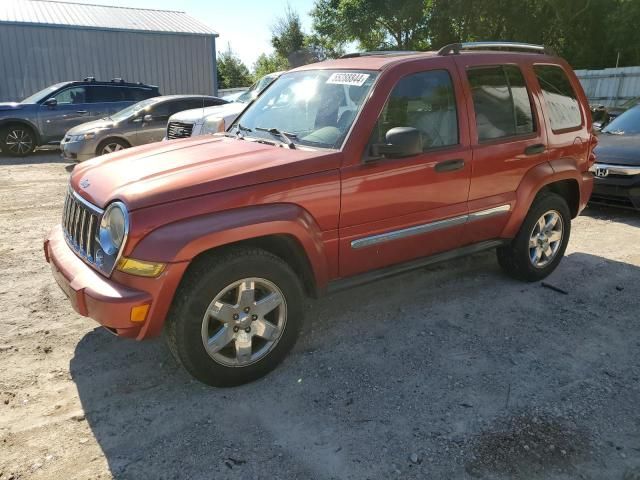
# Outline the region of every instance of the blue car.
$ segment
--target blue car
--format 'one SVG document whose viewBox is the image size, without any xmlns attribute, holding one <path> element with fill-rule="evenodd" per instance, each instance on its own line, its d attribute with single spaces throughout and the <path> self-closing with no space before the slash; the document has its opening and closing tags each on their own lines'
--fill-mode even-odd
<svg viewBox="0 0 640 480">
<path fill-rule="evenodd" d="M 160 95 L 158 87 L 139 83 L 129 83 L 117 78 L 108 82 L 96 81 L 92 76 L 80 81 L 71 81 L 59 83 L 46 88 L 26 98 L 18 103 L 0 103 L 0 148 L 3 154 L 22 157 L 31 154 L 37 146 L 58 145 L 68 130 L 77 125 L 106 117 L 140 101 Z"/>
</svg>

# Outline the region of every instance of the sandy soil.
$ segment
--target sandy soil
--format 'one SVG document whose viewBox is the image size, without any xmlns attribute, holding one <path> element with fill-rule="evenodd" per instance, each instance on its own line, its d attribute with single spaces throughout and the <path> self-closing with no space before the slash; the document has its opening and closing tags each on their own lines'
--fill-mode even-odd
<svg viewBox="0 0 640 480">
<path fill-rule="evenodd" d="M 59 219 L 69 168 L 54 154 L 40 153 L 24 161 L 0 159 L 0 479 L 385 479 L 389 478 L 444 479 L 487 478 L 556 479 L 640 479 L 640 214 L 613 210 L 589 210 L 575 221 L 568 254 L 548 282 L 567 291 L 566 295 L 540 285 L 516 283 L 501 274 L 492 253 L 484 253 L 337 294 L 310 306 L 308 328 L 292 354 L 275 372 L 258 382 L 234 389 L 211 389 L 193 381 L 172 361 L 162 339 L 141 343 L 119 339 L 74 313 L 52 278 L 42 252 L 42 237 Z"/>
</svg>

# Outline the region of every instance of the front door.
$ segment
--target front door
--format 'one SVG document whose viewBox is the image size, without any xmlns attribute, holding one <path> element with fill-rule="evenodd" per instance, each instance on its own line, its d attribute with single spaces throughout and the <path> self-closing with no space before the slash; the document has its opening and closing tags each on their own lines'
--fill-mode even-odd
<svg viewBox="0 0 640 480">
<path fill-rule="evenodd" d="M 64 89 L 54 96 L 58 104 L 51 106 L 45 105 L 41 105 L 38 115 L 38 118 L 43 136 L 43 140 L 47 143 L 61 140 L 69 129 L 75 126 L 92 120 L 91 111 L 92 106 L 88 101 L 85 87 L 81 86 L 76 86 Z"/>
<path fill-rule="evenodd" d="M 459 247 L 465 243 L 464 233 L 467 211 L 467 201 L 471 172 L 471 153 L 466 124 L 466 109 L 452 61 L 443 57 L 429 70 L 414 67 L 395 83 L 386 102 L 379 111 L 376 122 L 362 157 L 347 160 L 342 172 L 342 199 L 339 234 L 340 238 L 339 275 L 345 277 Z M 373 158 L 371 145 L 385 143 L 387 131 L 395 127 L 413 127 L 421 132 L 423 152 L 407 158 Z"/>
</svg>

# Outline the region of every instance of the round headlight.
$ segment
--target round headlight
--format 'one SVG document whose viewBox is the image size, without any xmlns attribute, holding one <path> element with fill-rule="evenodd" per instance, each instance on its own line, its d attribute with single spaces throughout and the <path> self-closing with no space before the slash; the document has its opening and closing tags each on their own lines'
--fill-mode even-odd
<svg viewBox="0 0 640 480">
<path fill-rule="evenodd" d="M 125 239 L 128 232 L 128 213 L 124 204 L 120 202 L 114 202 L 108 206 L 103 215 L 100 226 L 99 235 L 99 239 L 101 247 L 107 255 L 112 255 L 119 251 Z"/>
</svg>

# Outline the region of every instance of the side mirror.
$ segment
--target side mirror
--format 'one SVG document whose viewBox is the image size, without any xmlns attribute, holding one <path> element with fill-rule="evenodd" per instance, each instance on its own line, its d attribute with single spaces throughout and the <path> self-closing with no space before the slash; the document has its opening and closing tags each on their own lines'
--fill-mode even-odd
<svg viewBox="0 0 640 480">
<path fill-rule="evenodd" d="M 149 114 L 148 114 L 143 117 L 143 122 L 145 123 L 149 123 L 153 121 L 153 116 Z"/>
<path fill-rule="evenodd" d="M 43 104 L 50 108 L 55 108 L 57 105 L 57 99 L 53 97 L 47 99 Z"/>
<path fill-rule="evenodd" d="M 399 158 L 417 155 L 423 152 L 423 144 L 421 132 L 415 128 L 411 127 L 395 127 L 386 132 L 386 143 L 382 144 L 373 144 L 371 147 L 371 157 Z"/>
</svg>

